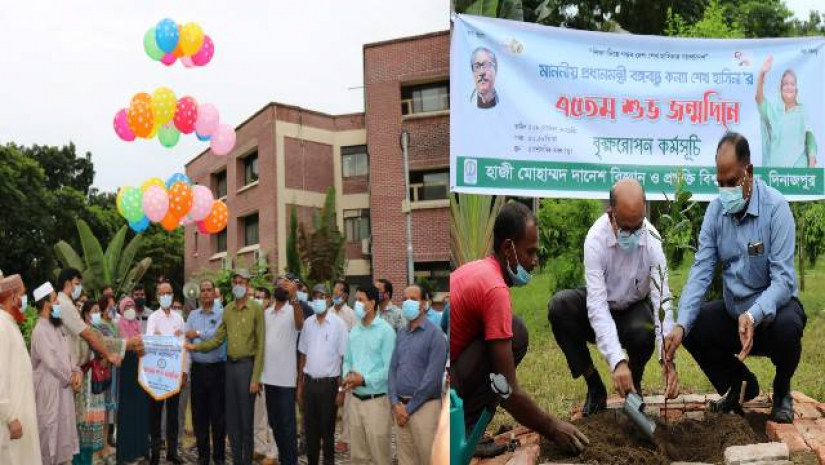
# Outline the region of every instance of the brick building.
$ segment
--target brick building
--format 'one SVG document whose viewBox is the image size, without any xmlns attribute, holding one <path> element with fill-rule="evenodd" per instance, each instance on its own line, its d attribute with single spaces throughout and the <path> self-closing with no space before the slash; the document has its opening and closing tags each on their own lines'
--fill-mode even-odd
<svg viewBox="0 0 825 465">
<path fill-rule="evenodd" d="M 185 227 L 185 272 L 187 278 L 204 268 L 236 267 L 266 259 L 277 273 L 286 268 L 286 248 L 291 207 L 296 206 L 299 221 L 310 225 L 313 211 L 322 207 L 328 187 L 335 186 L 338 227 L 346 237 L 346 278 L 355 285 L 384 277 L 396 284 L 396 302 L 401 300 L 400 290 L 407 281 L 406 213 L 411 211 L 415 278 L 428 280 L 438 291 L 437 301 L 448 291 L 449 267 L 449 207 L 448 196 L 449 144 L 449 31 L 364 45 L 364 114 L 330 115 L 280 103 L 269 103 L 238 126 L 235 150 L 223 158 L 205 150 L 186 165 L 186 174 L 196 183 L 210 186 L 217 198 L 224 198 L 231 212 L 227 229 L 219 235 L 201 236 L 193 225 Z M 410 201 L 405 190 L 405 173 L 400 138 L 403 130 L 409 134 Z"/>
</svg>

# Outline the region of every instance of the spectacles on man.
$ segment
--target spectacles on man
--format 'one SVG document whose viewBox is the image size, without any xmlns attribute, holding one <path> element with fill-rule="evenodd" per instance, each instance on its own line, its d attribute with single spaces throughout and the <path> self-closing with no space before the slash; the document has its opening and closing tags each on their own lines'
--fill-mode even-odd
<svg viewBox="0 0 825 465">
<path fill-rule="evenodd" d="M 494 63 L 490 61 L 485 61 L 483 62 L 477 62 L 473 63 L 472 68 L 474 72 L 477 72 L 481 70 L 488 71 L 496 67 Z"/>
</svg>

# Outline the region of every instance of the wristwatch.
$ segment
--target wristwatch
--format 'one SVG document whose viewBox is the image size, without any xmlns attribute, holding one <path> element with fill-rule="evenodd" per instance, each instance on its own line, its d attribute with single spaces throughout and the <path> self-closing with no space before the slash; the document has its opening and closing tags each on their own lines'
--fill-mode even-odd
<svg viewBox="0 0 825 465">
<path fill-rule="evenodd" d="M 748 316 L 752 325 L 755 325 L 755 319 L 752 313 L 749 310 L 744 313 Z"/>
</svg>

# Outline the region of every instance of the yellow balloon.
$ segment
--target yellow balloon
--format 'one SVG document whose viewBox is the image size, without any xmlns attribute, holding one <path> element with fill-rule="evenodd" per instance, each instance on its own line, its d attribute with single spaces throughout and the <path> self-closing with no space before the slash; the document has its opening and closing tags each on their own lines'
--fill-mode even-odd
<svg viewBox="0 0 825 465">
<path fill-rule="evenodd" d="M 152 131 L 144 138 L 149 139 L 153 139 L 156 135 L 158 131 L 159 127 L 160 126 L 156 124 L 152 129 Z"/>
<path fill-rule="evenodd" d="M 121 204 L 121 200 L 123 193 L 124 189 L 121 187 L 118 191 L 116 199 L 116 205 L 118 212 L 122 215 L 120 216 L 125 216 L 123 208 Z"/>
<path fill-rule="evenodd" d="M 156 185 L 166 190 L 165 182 L 161 179 L 156 177 L 153 177 L 146 181 L 141 187 L 141 191 L 144 192 L 150 187 L 154 185 Z"/>
<path fill-rule="evenodd" d="M 177 102 L 176 97 L 173 91 L 166 87 L 158 87 L 152 95 L 152 109 L 156 125 L 163 125 L 169 123 L 174 118 Z"/>
<path fill-rule="evenodd" d="M 204 38 L 204 34 L 199 24 L 191 22 L 182 27 L 179 42 L 181 50 L 185 56 L 192 56 L 200 50 L 203 44 Z"/>
</svg>

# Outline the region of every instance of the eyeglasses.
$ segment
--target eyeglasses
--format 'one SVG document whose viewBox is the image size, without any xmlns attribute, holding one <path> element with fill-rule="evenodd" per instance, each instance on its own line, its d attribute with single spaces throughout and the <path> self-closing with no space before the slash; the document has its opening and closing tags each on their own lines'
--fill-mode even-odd
<svg viewBox="0 0 825 465">
<path fill-rule="evenodd" d="M 477 72 L 481 70 L 488 71 L 496 67 L 496 66 L 493 62 L 489 61 L 484 61 L 486 62 L 476 62 L 472 64 L 472 68 L 474 72 Z"/>
</svg>

